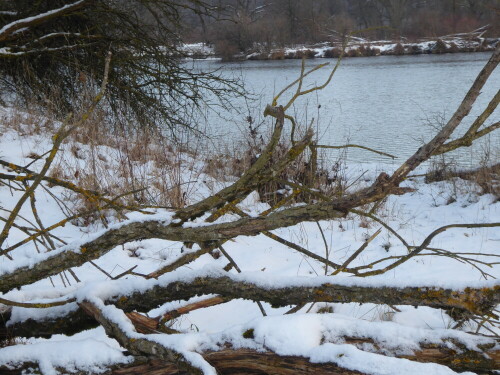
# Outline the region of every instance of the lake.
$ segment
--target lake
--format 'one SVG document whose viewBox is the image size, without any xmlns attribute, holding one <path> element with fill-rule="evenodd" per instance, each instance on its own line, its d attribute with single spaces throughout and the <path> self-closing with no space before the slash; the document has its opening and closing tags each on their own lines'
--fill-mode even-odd
<svg viewBox="0 0 500 375">
<path fill-rule="evenodd" d="M 424 140 L 429 140 L 436 131 L 436 127 L 442 126 L 456 109 L 480 70 L 489 58 L 490 53 L 402 56 L 387 56 L 344 59 L 329 86 L 322 90 L 298 99 L 288 113 L 295 115 L 302 128 L 312 122 L 320 144 L 337 145 L 352 143 L 369 147 L 397 156 L 396 162 L 386 157 L 357 149 L 349 149 L 346 156 L 348 161 L 387 163 L 399 163 L 415 152 Z M 220 111 L 221 118 L 210 114 L 206 122 L 211 124 L 208 131 L 218 149 L 225 146 L 230 147 L 248 133 L 248 123 L 244 120 L 250 115 L 256 124 L 263 121 L 261 114 L 266 104 L 271 102 L 274 95 L 299 76 L 301 60 L 249 61 L 222 64 L 214 60 L 197 62 L 202 70 L 220 69 L 224 74 L 241 76 L 246 86 L 253 94 L 253 100 L 235 99 L 232 104 L 240 111 Z M 466 148 L 452 154 L 450 159 L 464 167 L 478 162 L 487 150 L 491 161 L 500 160 L 500 131 L 491 135 L 471 148 Z M 459 130 L 463 130 L 481 113 L 500 86 L 500 69 L 497 69 L 490 78 L 473 110 Z M 306 77 L 305 87 L 323 83 L 336 61 L 332 59 L 316 59 L 305 62 L 308 68 L 330 61 L 330 65 Z M 487 125 L 500 119 L 498 108 L 488 121 Z M 259 130 L 269 133 L 270 124 L 265 124 Z M 286 103 L 286 95 L 279 104 Z"/>
</svg>

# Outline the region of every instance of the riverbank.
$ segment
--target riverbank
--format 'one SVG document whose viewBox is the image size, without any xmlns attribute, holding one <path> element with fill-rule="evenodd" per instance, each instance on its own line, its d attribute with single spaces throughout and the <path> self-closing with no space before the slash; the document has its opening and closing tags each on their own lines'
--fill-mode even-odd
<svg viewBox="0 0 500 375">
<path fill-rule="evenodd" d="M 312 98 L 298 103 L 297 115 L 303 128 L 315 117 L 315 127 L 322 144 L 337 145 L 348 143 L 360 144 L 392 154 L 403 160 L 411 156 L 421 145 L 421 139 L 432 139 L 434 127 L 429 124 L 440 124 L 439 114 L 453 113 L 467 91 L 468 85 L 480 71 L 492 53 L 429 54 L 398 56 L 380 56 L 376 58 L 348 58 L 343 60 L 330 85 L 320 91 Z M 236 115 L 230 111 L 222 112 L 222 119 L 212 114 L 206 123 L 212 139 L 218 147 L 225 148 L 242 139 L 248 132 L 248 115 L 252 118 L 255 127 L 264 121 L 261 109 L 265 103 L 271 103 L 279 89 L 294 81 L 300 74 L 301 61 L 292 59 L 256 61 L 248 60 L 243 62 L 225 63 L 213 60 L 196 60 L 195 66 L 204 71 L 214 71 L 219 69 L 220 74 L 228 77 L 241 76 L 242 82 L 255 96 L 257 102 L 248 104 L 242 96 L 232 100 L 233 107 L 242 109 L 242 114 Z M 457 151 L 451 160 L 465 168 L 471 167 L 485 156 L 484 150 L 490 150 L 490 158 L 500 158 L 500 134 L 494 134 L 477 145 Z M 488 98 L 495 95 L 500 77 L 500 71 L 494 73 L 490 84 L 485 87 L 475 109 L 471 113 L 471 118 L 479 116 L 488 103 Z M 369 158 L 383 164 L 392 164 L 392 159 L 381 155 L 368 155 L 363 149 L 350 149 L 345 157 L 351 162 L 362 162 Z M 331 68 L 326 67 L 310 75 L 304 85 L 320 84 L 327 79 Z M 336 63 L 334 59 L 308 59 L 306 63 L 306 71 L 324 62 Z M 332 158 L 338 157 L 341 151 L 328 150 Z M 259 130 L 267 129 L 267 122 Z"/>
<path fill-rule="evenodd" d="M 433 39 L 422 40 L 413 42 L 393 41 L 376 41 L 358 40 L 349 43 L 345 50 L 345 57 L 367 57 L 393 55 L 397 56 L 406 55 L 483 52 L 493 51 L 499 42 L 500 38 L 486 38 L 478 37 L 468 38 L 452 36 Z M 182 48 L 188 57 L 199 59 L 218 58 L 225 61 L 258 60 L 283 60 L 287 59 L 338 58 L 342 52 L 342 45 L 337 42 L 324 42 L 318 44 L 293 46 L 271 49 L 264 46 L 257 46 L 251 51 L 234 55 L 218 51 L 212 46 L 201 43 L 187 44 Z"/>
</svg>

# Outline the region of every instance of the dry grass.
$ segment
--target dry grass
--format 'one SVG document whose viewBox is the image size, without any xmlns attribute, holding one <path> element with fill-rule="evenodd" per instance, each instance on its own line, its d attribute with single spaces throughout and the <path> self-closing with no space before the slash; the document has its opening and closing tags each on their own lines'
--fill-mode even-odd
<svg viewBox="0 0 500 375">
<path fill-rule="evenodd" d="M 272 60 L 281 60 L 285 59 L 285 51 L 281 49 L 280 50 L 276 50 L 272 52 L 271 51 L 270 58 Z"/>
<path fill-rule="evenodd" d="M 325 58 L 338 58 L 341 56 L 342 52 L 342 50 L 338 48 L 330 48 L 325 50 L 324 55 Z"/>
<path fill-rule="evenodd" d="M 448 203 L 452 203 L 456 201 L 456 197 L 460 194 L 464 195 L 468 193 L 491 194 L 495 196 L 496 200 L 500 200 L 500 163 L 496 163 L 492 164 L 492 159 L 488 148 L 483 151 L 485 153 L 481 158 L 480 166 L 478 168 L 468 169 L 458 166 L 444 157 L 438 158 L 432 162 L 426 175 L 425 181 L 428 183 L 432 182 L 445 181 L 450 182 L 451 190 L 449 193 Z"/>
<path fill-rule="evenodd" d="M 75 130 L 65 141 L 49 172 L 49 176 L 64 180 L 68 180 L 85 189 L 97 192 L 107 198 L 122 196 L 116 202 L 128 206 L 181 208 L 201 198 L 197 190 L 202 182 L 206 193 L 212 193 L 220 187 L 221 183 L 241 176 L 255 161 L 266 145 L 267 139 L 255 128 L 250 127 L 245 140 L 235 149 L 209 153 L 210 158 L 206 158 L 201 150 L 202 140 L 187 136 L 180 142 L 174 142 L 159 129 L 139 129 L 117 120 L 111 123 L 105 110 L 98 108 L 93 112 L 84 125 Z M 341 195 L 348 185 L 343 172 L 343 160 L 338 160 L 327 170 L 326 159 L 320 155 L 318 165 L 312 165 L 310 149 L 302 154 L 285 170 L 273 181 L 262 186 L 258 191 L 261 201 L 274 204 L 294 189 L 286 181 L 317 190 L 328 196 Z M 8 120 L 3 122 L 4 127 L 17 131 L 20 135 L 39 136 L 44 150 L 48 136 L 56 132 L 59 124 L 52 115 L 45 112 L 43 116 L 38 113 L 14 108 L 10 113 Z M 106 217 L 113 215 L 124 216 L 113 211 L 101 210 L 102 202 L 84 195 L 66 191 L 64 197 L 67 205 L 66 214 L 77 214 L 94 210 L 95 214 L 76 220 L 75 224 L 86 226 L 97 220 L 106 225 Z M 270 164 L 274 163 L 285 155 L 291 145 L 286 139 L 278 145 Z M 309 202 L 319 199 L 305 189 L 292 202 Z M 33 152 L 28 156 L 35 159 L 41 156 Z"/>
<path fill-rule="evenodd" d="M 103 196 L 110 198 L 123 195 L 117 202 L 129 206 L 156 206 L 177 208 L 182 207 L 190 202 L 193 185 L 190 181 L 197 180 L 196 171 L 201 168 L 193 168 L 196 161 L 196 143 L 192 154 L 186 153 L 185 145 L 181 143 L 174 143 L 158 129 L 138 129 L 118 122 L 110 123 L 108 114 L 102 109 L 98 109 L 93 112 L 84 125 L 76 129 L 64 142 L 59 153 L 47 175 L 63 180 L 68 180 L 82 188 L 97 192 Z M 42 115 L 23 106 L 11 108 L 1 123 L 4 130 L 12 129 L 22 136 L 30 136 L 30 140 L 42 145 L 41 149 L 45 150 L 48 138 L 57 131 L 60 124 L 52 114 L 46 112 Z M 66 214 L 74 214 L 99 209 L 99 202 L 86 196 L 65 191 Z M 112 213 L 99 211 L 78 221 L 78 225 L 86 225 Z M 34 160 L 44 156 L 34 151 L 28 151 L 27 157 Z M 31 167 L 36 170 L 39 162 Z M 79 118 L 80 114 L 75 114 L 74 118 Z"/>
<path fill-rule="evenodd" d="M 288 182 L 305 187 L 290 203 L 318 201 L 318 197 L 307 190 L 311 189 L 320 192 L 324 195 L 331 197 L 341 195 L 346 189 L 349 184 L 345 175 L 345 154 L 332 162 L 323 151 L 319 152 L 315 166 L 311 156 L 311 150 L 307 149 L 301 154 L 280 174 L 275 176 L 275 180 L 262 185 L 258 190 L 260 201 L 274 205 L 294 189 L 294 185 L 285 183 Z M 243 142 L 237 148 L 216 154 L 206 160 L 203 172 L 218 180 L 224 180 L 230 177 L 239 178 L 255 162 L 267 144 L 267 138 L 262 136 L 258 131 L 250 126 Z M 283 138 L 277 146 L 269 164 L 271 166 L 284 157 L 292 145 L 289 139 Z"/>
<path fill-rule="evenodd" d="M 316 51 L 309 49 L 302 49 L 304 50 L 289 51 L 285 56 L 286 59 L 300 59 L 304 58 L 309 59 L 315 58 L 316 54 Z"/>
</svg>

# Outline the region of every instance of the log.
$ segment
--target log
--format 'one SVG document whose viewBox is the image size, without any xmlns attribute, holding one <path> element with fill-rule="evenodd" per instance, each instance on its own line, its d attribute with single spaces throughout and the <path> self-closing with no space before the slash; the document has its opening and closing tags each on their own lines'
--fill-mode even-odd
<svg viewBox="0 0 500 375">
<path fill-rule="evenodd" d="M 320 302 L 343 303 L 352 302 L 397 305 L 425 306 L 446 309 L 454 308 L 480 315 L 488 314 L 500 301 L 500 285 L 481 288 L 466 288 L 462 290 L 443 289 L 431 287 L 375 287 L 371 286 L 335 284 L 333 276 L 326 282 L 303 286 L 299 285 L 287 287 L 263 287 L 248 281 L 242 281 L 236 276 L 224 274 L 218 276 L 200 276 L 188 281 L 172 281 L 165 285 L 153 285 L 150 289 L 128 295 L 116 295 L 104 302 L 114 304 L 125 312 L 139 311 L 147 312 L 163 303 L 180 300 L 187 300 L 198 295 L 216 294 L 228 301 L 232 299 L 243 299 L 268 302 L 277 307 L 302 304 L 308 302 Z M 46 336 L 50 334 L 65 333 L 91 328 L 96 325 L 95 321 L 77 309 L 57 319 L 45 321 L 36 321 L 30 320 L 12 325 L 8 330 L 13 336 Z M 119 280 L 109 282 L 120 283 Z"/>
<path fill-rule="evenodd" d="M 437 363 L 451 368 L 456 371 L 490 372 L 500 367 L 500 348 L 493 342 L 480 346 L 478 351 L 468 349 L 462 344 L 452 339 L 445 339 L 443 343 L 435 344 L 424 342 L 420 344 L 420 349 L 411 354 L 402 355 L 395 353 L 369 338 L 363 337 L 344 337 L 344 342 L 355 346 L 362 351 L 368 343 L 373 348 L 373 352 L 384 355 L 390 354 L 396 357 L 424 363 Z M 202 353 L 203 357 L 222 374 L 248 374 L 252 373 L 267 374 L 310 374 L 314 373 L 323 374 L 359 374 L 359 372 L 349 372 L 331 363 L 323 364 L 310 363 L 306 358 L 295 356 L 280 356 L 271 352 L 259 352 L 249 349 L 237 349 L 227 348 L 220 351 L 213 351 Z M 145 365 L 141 368 L 154 374 L 180 374 L 174 365 L 158 362 L 152 369 Z M 128 369 L 116 370 L 116 374 L 133 374 Z"/>
<path fill-rule="evenodd" d="M 217 369 L 218 374 L 225 375 L 246 375 L 250 374 L 269 375 L 357 375 L 363 375 L 362 373 L 355 371 L 344 369 L 333 364 L 327 363 L 317 364 L 308 362 L 306 358 L 294 356 L 280 356 L 269 352 L 261 353 L 246 349 L 238 350 L 226 350 L 218 352 L 205 353 L 203 356 L 209 363 Z M 151 360 L 146 363 L 140 364 L 134 364 L 129 367 L 123 367 L 111 371 L 108 375 L 188 375 L 188 373 L 180 371 L 175 365 L 169 364 L 156 360 Z"/>
<path fill-rule="evenodd" d="M 219 351 L 203 353 L 204 359 L 217 369 L 218 373 L 222 375 L 239 375 L 250 374 L 273 375 L 300 375 L 304 374 L 331 375 L 361 375 L 362 373 L 342 368 L 330 363 L 315 364 L 309 362 L 307 358 L 296 356 L 280 356 L 271 352 L 259 352 L 249 349 L 227 349 Z M 483 353 L 466 350 L 460 353 L 444 345 L 437 345 L 423 344 L 422 349 L 411 355 L 402 355 L 397 357 L 424 363 L 437 363 L 447 366 L 456 371 L 471 371 L 485 373 L 491 373 L 500 367 L 500 350 L 488 351 L 486 357 Z M 151 375 L 182 375 L 187 374 L 178 369 L 175 365 L 156 360 L 151 360 L 146 363 L 136 364 L 111 370 L 110 375 L 130 375 L 134 374 Z M 346 343 L 358 345 L 373 343 L 369 339 L 357 338 L 346 338 Z"/>
<path fill-rule="evenodd" d="M 222 375 L 245 375 L 249 374 L 272 375 L 304 375 L 308 374 L 327 375 L 364 375 L 359 372 L 341 368 L 331 363 L 316 364 L 309 362 L 307 358 L 295 356 L 280 356 L 271 352 L 259 352 L 249 349 L 226 349 L 216 352 L 209 352 L 203 353 L 204 359 L 217 369 L 218 373 Z M 449 367 L 456 371 L 472 371 L 484 374 L 491 373 L 500 367 L 500 350 L 487 351 L 488 358 L 480 352 L 467 351 L 459 353 L 445 346 L 422 345 L 422 349 L 413 355 L 400 356 L 398 357 L 425 363 L 438 363 Z M 176 365 L 155 359 L 147 359 L 139 357 L 137 361 L 127 365 L 112 366 L 104 375 L 189 375 Z M 38 367 L 33 363 L 27 363 L 17 369 L 8 369 L 0 366 L 0 374 L 20 375 L 24 369 Z M 346 343 L 360 345 L 364 343 L 371 343 L 369 339 L 357 338 L 346 338 Z"/>
<path fill-rule="evenodd" d="M 134 355 L 138 356 L 145 355 L 165 361 L 169 363 L 175 363 L 177 368 L 194 375 L 202 375 L 203 373 L 200 368 L 195 367 L 188 361 L 184 358 L 183 354 L 174 349 L 165 346 L 150 339 L 145 335 L 138 337 L 129 337 L 130 332 L 105 315 L 100 307 L 94 303 L 88 301 L 80 302 L 81 308 L 88 314 L 98 321 L 105 331 L 108 336 L 116 339 L 121 346 L 125 348 Z"/>
<path fill-rule="evenodd" d="M 444 338 L 440 343 L 432 343 L 424 342 L 419 344 L 419 349 L 410 354 L 394 353 L 393 349 L 385 347 L 383 342 L 377 342 L 368 337 L 343 337 L 344 343 L 353 345 L 364 351 L 369 344 L 370 351 L 384 355 L 390 355 L 419 362 L 430 363 L 436 363 L 447 366 L 457 371 L 490 372 L 500 367 L 500 349 L 494 340 L 478 346 L 478 351 L 468 349 L 464 344 L 452 338 Z M 333 364 L 311 364 L 306 358 L 294 356 L 280 356 L 271 352 L 258 352 L 248 349 L 234 349 L 226 342 L 226 347 L 219 351 L 212 351 L 201 354 L 221 374 L 276 374 L 280 375 L 297 374 L 360 374 L 359 372 L 343 369 Z M 129 340 L 124 332 L 116 328 L 115 324 L 106 320 L 93 304 L 83 303 L 84 311 L 99 321 L 105 328 L 108 334 L 118 339 L 121 344 L 137 355 L 148 354 L 141 351 L 146 350 L 157 355 L 158 349 L 150 350 L 151 343 L 146 339 Z M 139 373 L 148 375 L 187 374 L 179 369 L 179 363 L 175 364 L 159 361 L 150 361 L 146 363 L 136 363 L 122 367 L 112 369 L 107 373 L 128 375 Z M 159 328 L 159 318 L 150 318 L 134 312 L 126 314 L 135 326 L 137 331 L 145 334 L 162 332 L 169 333 L 176 332 L 172 330 L 166 330 Z M 244 337 L 253 339 L 253 331 L 249 330 Z M 172 353 L 168 353 L 168 358 L 180 359 Z M 189 304 L 187 310 L 193 309 L 196 304 Z M 201 306 L 207 305 L 206 300 L 201 302 Z M 14 374 L 17 372 L 8 372 Z"/>
<path fill-rule="evenodd" d="M 462 290 L 456 290 L 431 287 L 409 287 L 401 288 L 389 286 L 376 287 L 372 286 L 365 286 L 361 283 L 350 285 L 335 282 L 335 278 L 328 278 L 314 284 L 310 284 L 304 279 L 304 285 L 300 285 L 295 278 L 291 279 L 295 285 L 285 286 L 272 286 L 271 282 L 264 287 L 249 280 L 243 281 L 236 276 L 228 275 L 218 276 L 200 276 L 188 281 L 172 281 L 165 285 L 156 285 L 143 292 L 137 292 L 127 296 L 118 296 L 109 301 L 125 311 L 137 310 L 142 311 L 148 311 L 168 301 L 185 300 L 195 296 L 209 294 L 216 294 L 228 299 L 243 299 L 268 302 L 275 307 L 281 307 L 309 302 L 320 302 L 341 303 L 352 302 L 397 305 L 426 306 L 436 308 L 457 308 L 481 315 L 488 314 L 500 301 L 500 284 L 482 288 L 466 288 Z"/>
</svg>

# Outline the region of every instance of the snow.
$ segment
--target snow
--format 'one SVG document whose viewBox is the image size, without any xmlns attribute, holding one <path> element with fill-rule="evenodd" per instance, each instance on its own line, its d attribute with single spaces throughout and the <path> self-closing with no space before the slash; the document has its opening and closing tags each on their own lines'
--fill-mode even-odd
<svg viewBox="0 0 500 375">
<path fill-rule="evenodd" d="M 208 58 L 212 58 L 215 54 L 214 48 L 204 43 L 189 43 L 181 45 L 179 49 L 184 53 L 189 56 L 191 56 L 196 59 L 201 58 L 205 59 Z"/>
<path fill-rule="evenodd" d="M 360 350 L 350 345 L 323 344 L 310 354 L 310 358 L 311 362 L 321 363 L 332 362 L 342 367 L 373 375 L 391 375 L 395 374 L 404 375 L 419 375 L 427 373 L 437 375 L 449 375 L 457 373 L 444 366 L 432 363 L 423 363 L 415 362 L 405 359 L 393 358 Z M 469 375 L 474 374 L 469 372 L 463 372 L 462 375 Z"/>
<path fill-rule="evenodd" d="M 38 308 L 27 308 L 13 307 L 11 317 L 7 323 L 7 327 L 8 326 L 25 321 L 30 319 L 40 321 L 46 320 L 50 320 L 55 318 L 64 316 L 71 312 L 78 310 L 78 305 L 75 303 L 67 303 L 69 304 L 44 309 Z"/>
<path fill-rule="evenodd" d="M 80 371 L 86 371 L 90 373 L 101 373 L 105 372 L 107 366 L 122 363 L 122 364 L 132 362 L 132 357 L 128 357 L 124 355 L 121 349 L 111 346 L 107 343 L 93 338 L 78 340 L 66 340 L 62 341 L 48 340 L 16 345 L 3 348 L 0 351 L 0 365 L 9 366 L 13 366 L 20 363 L 29 362 L 37 364 L 44 375 L 56 375 L 61 373 L 56 368 L 63 368 L 70 373 Z"/>
<path fill-rule="evenodd" d="M 268 304 L 263 304 L 268 316 L 264 318 L 253 301 L 235 300 L 224 304 L 192 312 L 173 322 L 173 327 L 183 333 L 175 335 L 147 335 L 148 338 L 184 355 L 187 360 L 210 375 L 215 370 L 203 360 L 199 351 L 221 349 L 226 342 L 237 348 L 271 350 L 283 355 L 299 355 L 318 363 L 331 362 L 346 368 L 371 374 L 455 374 L 442 365 L 417 363 L 392 356 L 412 353 L 421 342 L 452 345 L 451 339 L 473 350 L 489 339 L 450 329 L 456 323 L 444 311 L 424 307 L 396 306 L 399 311 L 371 304 L 318 304 L 308 313 L 304 313 L 310 306 L 293 315 L 282 315 L 290 308 L 273 308 Z M 187 266 L 155 279 L 147 280 L 129 275 L 119 280 L 111 280 L 89 264 L 73 269 L 83 282 L 64 286 L 58 278 L 53 278 L 54 288 L 48 279 L 5 293 L 2 298 L 23 302 L 43 302 L 73 298 L 92 301 L 102 308 L 108 318 L 115 322 L 132 337 L 146 337 L 136 332 L 127 317 L 112 305 L 104 305 L 102 301 L 112 297 L 122 296 L 178 281 L 188 282 L 201 277 L 228 277 L 237 282 L 250 282 L 267 289 L 297 286 L 317 286 L 330 282 L 343 286 L 440 287 L 457 289 L 499 286 L 500 266 L 484 267 L 493 277 L 486 279 L 470 265 L 447 258 L 426 256 L 414 258 L 396 269 L 376 277 L 356 278 L 349 275 L 325 276 L 324 265 L 263 236 L 239 237 L 223 245 L 243 271 L 239 274 L 221 271 L 228 261 L 222 256 L 217 260 L 207 254 Z M 425 184 L 420 177 L 404 182 L 417 192 L 390 198 L 377 214 L 400 233 L 410 244 L 419 244 L 430 232 L 443 225 L 453 223 L 500 222 L 500 203 L 491 195 L 478 195 L 473 185 L 459 181 Z M 100 328 L 69 337 L 57 335 L 49 339 L 28 339 L 21 344 L 0 349 L 0 365 L 14 366 L 27 361 L 39 365 L 44 374 L 56 374 L 61 370 L 99 372 L 109 365 L 131 361 L 114 340 L 108 338 Z M 136 272 L 146 274 L 175 261 L 181 256 L 199 248 L 187 249 L 178 243 L 156 239 L 131 242 L 113 249 L 95 262 L 113 276 L 138 264 Z M 99 224 L 83 227 L 69 223 L 63 228 L 58 228 L 55 233 L 70 243 L 53 251 L 38 254 L 30 243 L 12 251 L 14 261 L 0 257 L 0 276 L 66 251 L 79 251 L 81 245 L 96 238 L 106 230 Z M 457 252 L 473 252 L 472 258 L 483 261 L 496 262 L 485 254 L 499 254 L 500 228 L 465 229 L 457 228 L 442 233 L 433 240 L 431 246 Z M 370 221 L 362 227 L 354 214 L 340 220 L 319 222 L 327 240 L 331 261 L 342 264 L 380 225 Z M 2 158 L 23 165 L 32 160 L 27 157 L 32 151 L 41 155 L 51 147 L 48 136 L 1 128 L 0 149 Z M 304 223 L 273 232 L 320 255 L 325 256 L 325 245 L 316 223 Z M 351 266 L 367 264 L 382 257 L 407 254 L 407 249 L 393 236 L 384 230 Z M 9 325 L 29 319 L 50 319 L 76 310 L 77 302 L 46 309 L 13 308 Z M 51 197 L 39 190 L 37 197 L 44 222 L 50 225 L 64 217 Z M 115 218 L 109 228 L 118 228 L 133 222 L 160 220 L 166 225 L 172 222 L 172 211 L 157 209 L 154 215 L 127 214 L 128 219 L 119 223 Z M 350 167 L 353 176 L 364 173 L 361 185 L 372 183 L 381 167 L 373 162 Z M 252 216 L 270 207 L 253 194 L 238 206 Z M 203 298 L 199 296 L 186 301 L 168 301 L 148 313 L 153 317 Z M 346 336 L 368 338 L 381 345 L 389 356 L 381 355 L 373 345 L 355 345 L 344 342 Z M 0 207 L 9 209 L 15 203 L 18 193 L 0 186 Z M 71 156 L 70 145 L 63 145 L 59 162 L 65 159 L 82 168 L 86 168 L 85 159 Z M 195 186 L 195 201 L 227 183 L 214 181 L 213 189 L 201 182 Z M 116 157 L 114 149 L 99 145 L 99 153 L 111 161 Z M 10 246 L 24 237 L 23 233 L 13 229 L 9 242 Z M 237 220 L 237 215 L 226 215 L 216 223 Z M 20 212 L 26 218 L 33 219 L 28 206 Z M 320 307 L 329 307 L 334 313 L 318 314 Z M 243 333 L 253 328 L 254 338 L 243 338 Z M 194 227 L 206 224 L 200 219 L 186 225 Z M 54 188 L 53 192 L 64 199 L 62 188 Z M 89 149 L 80 144 L 81 155 L 85 156 Z M 450 194 L 457 199 L 450 204 Z M 38 162 L 31 167 L 36 170 Z"/>
</svg>

